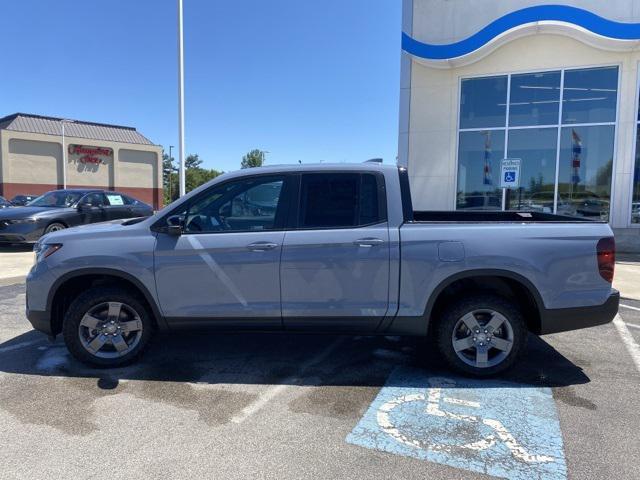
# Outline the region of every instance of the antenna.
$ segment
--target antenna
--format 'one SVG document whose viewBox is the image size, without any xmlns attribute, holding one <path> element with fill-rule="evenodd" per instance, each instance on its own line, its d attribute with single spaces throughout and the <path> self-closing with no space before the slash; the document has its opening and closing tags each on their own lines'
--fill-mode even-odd
<svg viewBox="0 0 640 480">
<path fill-rule="evenodd" d="M 367 160 L 363 163 L 383 163 L 383 159 L 381 158 L 373 158 L 371 159 Z"/>
</svg>

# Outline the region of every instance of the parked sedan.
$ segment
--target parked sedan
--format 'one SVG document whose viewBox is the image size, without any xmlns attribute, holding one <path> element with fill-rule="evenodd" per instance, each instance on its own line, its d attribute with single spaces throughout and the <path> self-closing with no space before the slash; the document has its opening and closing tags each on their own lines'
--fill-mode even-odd
<svg viewBox="0 0 640 480">
<path fill-rule="evenodd" d="M 8 208 L 13 206 L 10 202 L 5 199 L 4 197 L 0 196 L 0 209 L 4 208 Z"/>
<path fill-rule="evenodd" d="M 33 200 L 37 198 L 37 196 L 35 195 L 16 195 L 11 199 L 11 203 L 15 206 L 24 206 L 26 205 Z"/>
<path fill-rule="evenodd" d="M 98 190 L 84 190 L 69 189 L 51 191 L 37 198 L 24 207 L 0 210 L 0 243 L 31 243 L 36 241 L 44 234 L 79 225 L 122 219 L 149 216 L 153 214 L 153 209 L 148 205 L 129 196 L 117 192 Z"/>
</svg>

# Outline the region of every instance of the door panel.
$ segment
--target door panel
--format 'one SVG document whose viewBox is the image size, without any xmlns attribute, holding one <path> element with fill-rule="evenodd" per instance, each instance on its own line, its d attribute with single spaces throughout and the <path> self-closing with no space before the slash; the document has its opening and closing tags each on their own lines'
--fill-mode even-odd
<svg viewBox="0 0 640 480">
<path fill-rule="evenodd" d="M 155 257 L 155 269 L 158 294 L 163 312 L 167 317 L 179 318 L 185 323 L 188 317 L 193 323 L 204 322 L 208 319 L 244 319 L 259 318 L 262 326 L 281 326 L 279 264 L 284 232 L 262 232 L 195 234 L 184 234 L 178 237 L 162 234 L 158 235 Z"/>
<path fill-rule="evenodd" d="M 375 329 L 386 313 L 389 301 L 389 240 L 387 223 L 367 227 L 348 229 L 289 231 L 285 236 L 281 263 L 282 307 L 284 326 L 294 328 L 302 327 Z"/>
</svg>

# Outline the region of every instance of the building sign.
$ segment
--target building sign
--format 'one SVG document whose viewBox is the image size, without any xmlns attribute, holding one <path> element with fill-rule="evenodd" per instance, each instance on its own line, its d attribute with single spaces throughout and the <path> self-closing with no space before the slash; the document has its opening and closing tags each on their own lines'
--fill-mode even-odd
<svg viewBox="0 0 640 480">
<path fill-rule="evenodd" d="M 113 159 L 113 151 L 111 148 L 70 144 L 68 149 L 69 159 L 76 163 L 90 164 L 97 165 L 104 164 Z"/>
<path fill-rule="evenodd" d="M 501 166 L 501 188 L 518 188 L 520 185 L 520 175 L 521 159 L 510 158 L 502 159 Z"/>
</svg>

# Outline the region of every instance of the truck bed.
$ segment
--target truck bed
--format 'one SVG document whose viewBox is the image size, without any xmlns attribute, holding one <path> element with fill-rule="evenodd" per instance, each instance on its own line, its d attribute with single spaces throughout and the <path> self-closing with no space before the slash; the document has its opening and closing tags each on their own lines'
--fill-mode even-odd
<svg viewBox="0 0 640 480">
<path fill-rule="evenodd" d="M 581 217 L 572 217 L 532 211 L 413 211 L 413 219 L 409 222 L 422 223 L 432 223 L 437 222 L 454 223 L 523 223 L 605 223 L 599 220 L 596 221 Z"/>
</svg>

